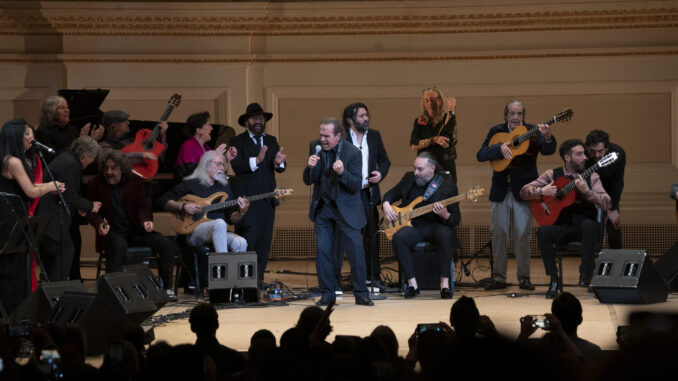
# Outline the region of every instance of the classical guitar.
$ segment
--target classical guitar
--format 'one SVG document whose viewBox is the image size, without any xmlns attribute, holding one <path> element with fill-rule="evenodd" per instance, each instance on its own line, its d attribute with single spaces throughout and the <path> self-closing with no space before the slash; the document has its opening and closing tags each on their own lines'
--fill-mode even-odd
<svg viewBox="0 0 678 381">
<path fill-rule="evenodd" d="M 180 105 L 182 95 L 175 93 L 169 99 L 167 108 L 161 116 L 158 124 L 154 127 L 152 131 L 148 129 L 141 129 L 136 134 L 134 142 L 122 148 L 122 151 L 126 153 L 135 152 L 149 152 L 153 154 L 157 157 L 164 151 L 165 146 L 156 140 L 160 135 L 161 130 L 160 123 L 167 120 L 174 109 Z M 151 178 L 158 171 L 158 160 L 144 159 L 140 162 L 133 165 L 133 172 L 145 179 Z"/>
<path fill-rule="evenodd" d="M 392 240 L 394 234 L 400 229 L 408 226 L 412 226 L 411 221 L 413 219 L 433 211 L 434 203 L 417 208 L 413 208 L 424 200 L 421 196 L 419 196 L 406 206 L 397 207 L 392 206 L 397 215 L 397 219 L 394 221 L 390 221 L 384 218 L 382 225 L 382 230 L 389 240 Z M 477 186 L 465 193 L 439 201 L 443 206 L 447 206 L 462 201 L 460 200 L 468 199 L 473 202 L 477 202 L 478 197 L 484 194 L 484 189 Z"/>
<path fill-rule="evenodd" d="M 544 196 L 530 201 L 530 207 L 534 218 L 541 226 L 554 224 L 558 218 L 562 210 L 572 204 L 575 200 L 576 196 L 576 192 L 571 192 L 575 187 L 575 181 L 565 176 L 555 179 L 554 184 L 558 189 L 555 195 L 551 196 Z M 595 164 L 581 174 L 583 179 L 587 179 L 600 168 L 610 165 L 617 160 L 618 154 L 614 152 L 603 157 Z"/>
<path fill-rule="evenodd" d="M 169 223 L 173 230 L 179 234 L 189 234 L 199 225 L 210 220 L 207 216 L 208 213 L 232 207 L 237 205 L 237 199 L 225 201 L 229 196 L 224 192 L 217 192 L 205 198 L 192 195 L 187 195 L 176 201 L 186 204 L 196 204 L 202 206 L 200 212 L 193 215 L 183 212 L 174 212 L 169 215 Z M 292 193 L 293 189 L 276 189 L 275 191 L 247 197 L 250 202 L 263 199 L 272 198 L 279 199 Z"/>
<path fill-rule="evenodd" d="M 490 140 L 489 145 L 511 143 L 507 146 L 511 149 L 512 155 L 511 159 L 500 158 L 491 160 L 492 169 L 497 172 L 501 172 L 508 168 L 514 158 L 527 152 L 530 144 L 530 138 L 540 133 L 539 129 L 535 127 L 529 130 L 524 124 L 515 128 L 512 132 L 508 133 L 501 132 L 494 134 Z M 563 121 L 567 121 L 571 119 L 574 112 L 570 109 L 566 109 L 543 123 L 550 125 L 556 122 Z"/>
</svg>

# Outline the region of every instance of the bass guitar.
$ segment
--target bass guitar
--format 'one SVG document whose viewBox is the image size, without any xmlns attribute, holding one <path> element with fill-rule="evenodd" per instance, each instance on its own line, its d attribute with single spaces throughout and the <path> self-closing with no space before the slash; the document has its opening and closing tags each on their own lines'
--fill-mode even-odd
<svg viewBox="0 0 678 381">
<path fill-rule="evenodd" d="M 192 195 L 186 195 L 177 201 L 184 204 L 196 204 L 202 206 L 200 212 L 193 215 L 180 211 L 171 213 L 168 218 L 169 223 L 173 230 L 179 234 L 189 234 L 199 225 L 210 220 L 207 216 L 208 213 L 232 207 L 238 204 L 236 199 L 225 201 L 228 197 L 228 194 L 224 192 L 217 192 L 205 198 Z M 247 197 L 250 202 L 263 199 L 272 198 L 279 199 L 292 193 L 293 189 L 276 189 L 275 191 Z"/>
<path fill-rule="evenodd" d="M 160 135 L 161 130 L 160 123 L 166 121 L 174 109 L 179 106 L 181 99 L 181 94 L 175 93 L 169 99 L 167 108 L 161 116 L 159 122 L 152 131 L 148 129 L 141 129 L 136 134 L 134 142 L 122 148 L 122 152 L 128 153 L 135 152 L 149 152 L 159 157 L 166 147 L 161 143 L 156 140 Z M 133 165 L 133 172 L 145 179 L 148 179 L 155 175 L 159 167 L 158 160 L 144 159 L 140 162 Z"/>
<path fill-rule="evenodd" d="M 563 209 L 571 205 L 575 201 L 576 193 L 571 191 L 575 188 L 575 181 L 565 176 L 555 179 L 554 184 L 558 189 L 555 195 L 551 196 L 544 196 L 530 201 L 530 207 L 534 218 L 540 226 L 551 225 L 555 223 Z M 600 168 L 610 165 L 617 160 L 618 154 L 614 152 L 603 157 L 595 164 L 581 174 L 583 179 L 587 179 Z"/>
<path fill-rule="evenodd" d="M 524 124 L 515 128 L 512 132 L 508 133 L 502 132 L 494 134 L 490 140 L 489 145 L 509 143 L 509 147 L 512 153 L 511 159 L 507 159 L 503 158 L 490 160 L 492 169 L 497 172 L 501 172 L 508 168 L 514 158 L 527 152 L 530 144 L 530 138 L 540 133 L 539 129 L 536 127 L 529 130 Z M 543 123 L 549 125 L 556 122 L 563 121 L 567 121 L 571 119 L 574 112 L 570 109 L 566 109 Z"/>
<path fill-rule="evenodd" d="M 421 195 L 412 201 L 408 206 L 404 206 L 398 207 L 392 206 L 397 215 L 397 219 L 394 221 L 390 221 L 384 217 L 381 229 L 390 241 L 392 239 L 394 234 L 400 229 L 408 226 L 412 226 L 411 221 L 413 219 L 433 211 L 434 203 L 417 208 L 413 208 L 424 200 Z M 484 189 L 477 186 L 465 193 L 439 201 L 444 207 L 461 201 L 465 199 L 471 200 L 473 203 L 477 202 L 478 197 L 484 194 Z"/>
</svg>

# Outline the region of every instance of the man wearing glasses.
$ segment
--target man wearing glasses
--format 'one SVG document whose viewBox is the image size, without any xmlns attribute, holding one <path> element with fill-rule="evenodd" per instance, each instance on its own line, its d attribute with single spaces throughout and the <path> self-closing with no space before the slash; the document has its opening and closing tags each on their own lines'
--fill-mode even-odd
<svg viewBox="0 0 678 381">
<path fill-rule="evenodd" d="M 208 151 L 201 158 L 194 172 L 185 178 L 171 190 L 162 195 L 158 202 L 167 211 L 180 211 L 193 215 L 201 212 L 201 206 L 196 204 L 188 204 L 175 201 L 188 194 L 203 198 L 208 197 L 217 192 L 225 192 L 230 200 L 234 198 L 225 173 L 226 161 L 223 155 L 217 151 Z M 240 221 L 247 212 L 250 204 L 245 197 L 237 197 L 237 206 L 226 209 L 209 212 L 206 216 L 211 220 L 198 225 L 195 229 L 187 238 L 187 243 L 191 246 L 198 246 L 212 242 L 216 252 L 243 252 L 247 250 L 247 242 L 243 237 L 227 231 L 227 224 L 234 224 Z"/>
</svg>

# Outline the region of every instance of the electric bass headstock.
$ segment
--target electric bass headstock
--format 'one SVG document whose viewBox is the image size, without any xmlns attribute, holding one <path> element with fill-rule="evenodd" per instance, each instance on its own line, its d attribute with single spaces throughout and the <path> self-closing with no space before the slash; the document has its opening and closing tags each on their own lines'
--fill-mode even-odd
<svg viewBox="0 0 678 381">
<path fill-rule="evenodd" d="M 472 202 L 474 203 L 478 202 L 478 197 L 482 196 L 484 193 L 484 188 L 480 188 L 480 186 L 475 186 L 467 191 L 466 194 L 466 198 Z"/>
<path fill-rule="evenodd" d="M 292 194 L 293 190 L 294 189 L 276 188 L 274 191 L 274 196 L 272 196 L 276 199 L 280 199 Z"/>
</svg>

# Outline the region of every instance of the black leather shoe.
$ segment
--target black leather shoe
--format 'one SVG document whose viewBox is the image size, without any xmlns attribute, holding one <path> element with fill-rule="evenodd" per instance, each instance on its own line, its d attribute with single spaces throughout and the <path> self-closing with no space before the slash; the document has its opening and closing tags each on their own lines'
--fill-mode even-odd
<svg viewBox="0 0 678 381">
<path fill-rule="evenodd" d="M 519 282 L 519 288 L 523 290 L 535 290 L 535 286 L 531 283 L 529 278 L 525 278 L 527 279 L 521 279 Z"/>
<path fill-rule="evenodd" d="M 551 280 L 549 288 L 546 294 L 546 299 L 551 299 L 555 297 L 558 292 L 559 286 L 560 286 L 558 280 Z"/>
<path fill-rule="evenodd" d="M 328 306 L 331 301 L 335 301 L 336 299 L 333 295 L 325 294 L 324 294 L 319 301 L 316 302 L 316 305 L 321 306 Z"/>
<path fill-rule="evenodd" d="M 373 281 L 368 281 L 368 288 L 370 287 L 377 288 L 379 292 L 386 293 L 396 293 L 400 291 L 399 289 L 390 287 L 384 283 L 380 280 L 375 280 Z"/>
<path fill-rule="evenodd" d="M 579 287 L 589 287 L 590 283 L 591 283 L 591 278 L 584 276 L 586 275 L 580 274 L 580 276 L 578 284 Z"/>
<path fill-rule="evenodd" d="M 450 290 L 449 288 L 444 288 L 440 290 L 441 299 L 452 299 L 453 295 Z"/>
<path fill-rule="evenodd" d="M 420 293 L 419 289 L 415 289 L 414 287 L 408 285 L 403 294 L 405 298 L 412 298 L 420 294 Z"/>
<path fill-rule="evenodd" d="M 494 290 L 503 289 L 507 288 L 507 284 L 508 283 L 504 282 L 493 280 L 493 281 L 485 286 L 485 290 Z"/>
<path fill-rule="evenodd" d="M 355 304 L 357 305 L 370 306 L 374 306 L 374 304 L 372 300 L 368 297 L 363 297 L 355 296 Z"/>
</svg>

